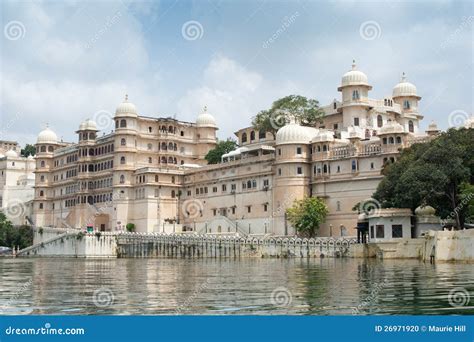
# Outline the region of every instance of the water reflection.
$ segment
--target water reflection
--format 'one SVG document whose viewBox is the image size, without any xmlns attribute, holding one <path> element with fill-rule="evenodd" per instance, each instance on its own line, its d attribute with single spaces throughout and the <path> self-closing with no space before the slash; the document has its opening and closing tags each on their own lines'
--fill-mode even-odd
<svg viewBox="0 0 474 342">
<path fill-rule="evenodd" d="M 425 264 L 417 261 L 344 259 L 249 259 L 233 260 L 199 259 L 189 260 L 167 259 L 59 259 L 51 258 L 13 259 L 1 258 L 0 263 L 0 314 L 219 314 L 313 314 L 317 315 L 368 314 L 474 314 L 474 266 L 466 264 Z M 471 300 L 462 306 L 451 306 L 448 300 L 449 291 L 457 287 L 465 289 Z M 271 299 L 273 290 L 280 291 L 282 302 Z"/>
</svg>

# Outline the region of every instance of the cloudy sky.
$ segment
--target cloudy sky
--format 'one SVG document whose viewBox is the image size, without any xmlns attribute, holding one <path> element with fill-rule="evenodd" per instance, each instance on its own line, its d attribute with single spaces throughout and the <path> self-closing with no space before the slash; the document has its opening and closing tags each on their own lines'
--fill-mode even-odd
<svg viewBox="0 0 474 342">
<path fill-rule="evenodd" d="M 220 1 L 212 0 L 190 1 L 1 1 L 2 18 L 1 57 L 0 138 L 33 143 L 38 132 L 48 124 L 66 141 L 76 141 L 74 132 L 82 120 L 95 117 L 103 111 L 112 113 L 127 93 L 142 116 L 174 116 L 182 120 L 193 121 L 205 104 L 218 121 L 220 138 L 231 136 L 235 130 L 250 124 L 251 117 L 261 109 L 268 108 L 275 99 L 290 94 L 299 94 L 318 99 L 323 105 L 340 96 L 337 90 L 342 74 L 351 68 L 352 59 L 356 59 L 359 69 L 366 73 L 373 88 L 369 96 L 376 99 L 389 95 L 404 70 L 423 98 L 419 108 L 425 116 L 422 129 L 434 119 L 443 130 L 450 126 L 449 113 L 471 114 L 473 106 L 473 6 L 471 1 L 360 2 L 356 1 Z"/>
</svg>

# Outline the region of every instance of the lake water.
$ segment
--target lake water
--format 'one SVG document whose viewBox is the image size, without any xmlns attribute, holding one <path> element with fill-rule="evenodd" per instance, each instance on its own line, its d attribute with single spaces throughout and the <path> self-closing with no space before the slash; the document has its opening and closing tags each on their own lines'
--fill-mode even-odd
<svg viewBox="0 0 474 342">
<path fill-rule="evenodd" d="M 212 315 L 235 314 L 285 314 L 308 315 L 393 314 L 474 314 L 474 264 L 427 264 L 417 261 L 406 260 L 318 259 L 309 260 L 295 259 L 114 259 L 0 258 L 0 314 L 58 314 L 62 315 L 89 314 L 137 315 L 146 314 L 208 314 Z"/>
</svg>

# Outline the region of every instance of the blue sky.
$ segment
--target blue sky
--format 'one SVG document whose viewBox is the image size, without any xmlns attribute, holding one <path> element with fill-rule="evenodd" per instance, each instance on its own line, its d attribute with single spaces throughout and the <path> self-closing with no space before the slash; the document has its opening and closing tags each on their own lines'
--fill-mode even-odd
<svg viewBox="0 0 474 342">
<path fill-rule="evenodd" d="M 454 112 L 473 113 L 473 37 L 474 15 L 472 1 L 426 1 L 404 2 L 382 1 L 181 1 L 6 1 L 1 4 L 3 34 L 1 42 L 1 59 L 0 138 L 33 143 L 37 134 L 47 123 L 66 141 L 76 141 L 74 132 L 82 120 L 96 117 L 99 111 L 113 112 L 126 93 L 143 116 L 175 116 L 179 119 L 193 121 L 205 104 L 218 121 L 220 138 L 231 136 L 234 131 L 250 124 L 251 117 L 280 97 L 291 94 L 300 94 L 318 99 L 322 105 L 341 95 L 337 90 L 342 74 L 350 69 L 352 59 L 356 59 L 359 69 L 366 73 L 373 88 L 369 97 L 378 98 L 389 95 L 404 70 L 421 95 L 420 111 L 425 115 L 422 129 L 434 119 L 443 130 L 450 126 L 449 115 Z M 191 20 L 189 35 L 182 28 Z M 107 124 L 102 126 L 106 130 L 112 129 Z"/>
</svg>

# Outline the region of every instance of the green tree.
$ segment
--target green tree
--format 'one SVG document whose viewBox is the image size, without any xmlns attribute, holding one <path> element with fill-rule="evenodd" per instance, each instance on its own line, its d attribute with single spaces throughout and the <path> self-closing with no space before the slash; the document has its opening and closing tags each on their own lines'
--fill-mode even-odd
<svg viewBox="0 0 474 342">
<path fill-rule="evenodd" d="M 29 246 L 33 244 L 33 231 L 30 226 L 26 226 L 14 227 L 10 221 L 9 221 L 4 213 L 0 213 L 0 246 L 11 247 L 19 246 L 21 250 L 22 249 Z"/>
<path fill-rule="evenodd" d="M 314 197 L 306 197 L 301 200 L 295 200 L 292 206 L 286 210 L 288 219 L 295 228 L 298 233 L 304 236 L 314 237 L 319 228 L 320 224 L 324 222 L 328 213 L 328 209 L 325 203 L 322 199 Z"/>
<path fill-rule="evenodd" d="M 35 145 L 27 144 L 26 144 L 25 148 L 21 149 L 21 154 L 23 157 L 27 157 L 31 155 L 34 156 L 36 154 L 36 150 L 34 146 Z"/>
<path fill-rule="evenodd" d="M 315 99 L 309 99 L 303 96 L 297 95 L 290 95 L 274 101 L 270 109 L 260 111 L 252 120 L 252 126 L 259 131 L 271 132 L 275 136 L 276 132 L 290 120 L 290 116 L 293 116 L 301 125 L 308 126 L 314 126 L 319 123 L 324 115 L 323 111 L 319 106 L 319 102 Z"/>
<path fill-rule="evenodd" d="M 379 185 L 373 197 L 381 202 L 382 207 L 409 208 L 413 210 L 420 205 L 430 205 L 434 207 L 441 218 L 454 218 L 458 227 L 463 227 L 469 206 L 462 203 L 463 197 L 468 196 L 469 187 L 461 184 L 473 184 L 474 160 L 474 129 L 451 129 L 429 142 L 414 145 L 402 151 L 397 161 L 386 166 L 383 171 L 385 176 Z"/>
<path fill-rule="evenodd" d="M 216 164 L 221 162 L 221 159 L 222 155 L 234 150 L 237 146 L 236 142 L 230 138 L 226 140 L 218 141 L 218 142 L 215 148 L 211 150 L 206 154 L 205 159 L 207 160 L 208 164 Z"/>
</svg>

